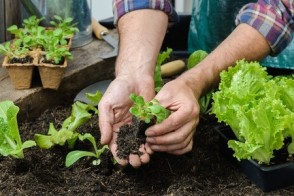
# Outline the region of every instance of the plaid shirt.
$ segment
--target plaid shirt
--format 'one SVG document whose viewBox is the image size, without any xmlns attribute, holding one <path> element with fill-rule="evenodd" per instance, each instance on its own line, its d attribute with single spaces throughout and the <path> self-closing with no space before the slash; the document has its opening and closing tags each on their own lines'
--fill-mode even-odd
<svg viewBox="0 0 294 196">
<path fill-rule="evenodd" d="M 154 9 L 163 11 L 168 14 L 170 23 L 171 22 L 177 22 L 178 18 L 177 14 L 174 9 L 171 2 L 168 0 L 113 0 L 114 25 L 115 24 L 116 25 L 119 18 L 125 14 L 134 10 L 143 9 Z"/>
<path fill-rule="evenodd" d="M 251 26 L 256 29 L 266 38 L 270 45 L 272 51 L 272 55 L 275 55 L 281 52 L 291 41 L 293 36 L 294 26 L 294 0 L 259 0 L 255 3 L 246 4 L 240 11 L 236 19 L 236 24 L 245 23 Z M 114 22 L 116 24 L 118 19 L 125 14 L 131 11 L 141 9 L 154 9 L 161 10 L 168 14 L 170 21 L 174 22 L 177 21 L 177 15 L 172 6 L 171 2 L 168 0 L 113 0 Z"/>
</svg>

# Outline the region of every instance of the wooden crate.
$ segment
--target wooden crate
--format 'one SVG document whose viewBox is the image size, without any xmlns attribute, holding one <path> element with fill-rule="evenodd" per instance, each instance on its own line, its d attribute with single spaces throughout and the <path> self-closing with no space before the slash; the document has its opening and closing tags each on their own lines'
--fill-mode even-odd
<svg viewBox="0 0 294 196">
<path fill-rule="evenodd" d="M 21 18 L 20 5 L 20 1 L 18 0 L 0 0 L 0 43 L 13 39 L 10 33 L 6 31 L 7 27 L 8 27 L 14 24 L 19 25 L 20 25 Z"/>
</svg>

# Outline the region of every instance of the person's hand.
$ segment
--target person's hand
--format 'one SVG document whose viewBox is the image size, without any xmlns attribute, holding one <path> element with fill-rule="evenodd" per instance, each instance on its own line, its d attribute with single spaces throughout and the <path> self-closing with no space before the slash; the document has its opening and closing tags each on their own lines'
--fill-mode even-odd
<svg viewBox="0 0 294 196">
<path fill-rule="evenodd" d="M 117 149 L 116 140 L 118 131 L 121 126 L 126 124 L 131 123 L 132 117 L 129 112 L 129 108 L 133 105 L 129 97 L 130 93 L 135 93 L 143 96 L 147 100 L 151 100 L 154 96 L 154 82 L 152 77 L 145 76 L 141 77 L 136 74 L 129 75 L 118 76 L 110 85 L 104 94 L 100 102 L 98 107 L 99 111 L 99 125 L 101 133 L 101 144 L 108 144 L 113 155 L 116 160 L 120 165 L 124 166 L 130 163 L 134 168 L 139 167 L 143 164 L 147 163 L 151 159 L 149 154 L 153 152 L 144 145 L 143 144 L 139 150 L 144 154 L 140 156 L 132 154 L 130 155 L 128 160 L 123 160 L 117 157 L 116 153 Z"/>
<path fill-rule="evenodd" d="M 166 152 L 177 155 L 183 154 L 191 150 L 193 145 L 193 136 L 195 132 L 199 119 L 199 106 L 194 94 L 191 88 L 186 85 L 184 81 L 175 79 L 175 80 L 168 83 L 163 87 L 155 97 L 159 101 L 161 105 L 167 108 L 172 111 L 171 115 L 161 123 L 153 126 L 147 129 L 146 132 L 147 139 L 146 141 L 148 145 L 154 151 Z"/>
</svg>

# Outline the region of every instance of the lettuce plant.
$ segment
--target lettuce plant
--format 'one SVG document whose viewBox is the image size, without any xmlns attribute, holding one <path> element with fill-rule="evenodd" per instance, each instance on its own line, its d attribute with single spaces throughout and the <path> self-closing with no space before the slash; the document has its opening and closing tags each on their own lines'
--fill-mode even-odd
<svg viewBox="0 0 294 196">
<path fill-rule="evenodd" d="M 197 66 L 197 64 L 201 62 L 207 55 L 208 57 L 208 53 L 202 50 L 199 50 L 195 51 L 189 56 L 187 65 L 188 69 L 192 69 L 193 67 Z M 211 90 L 199 99 L 200 113 L 207 114 L 211 111 L 212 94 L 214 90 Z"/>
<path fill-rule="evenodd" d="M 170 54 L 171 54 L 173 50 L 171 48 L 167 48 L 167 50 L 160 53 L 159 54 L 157 58 L 157 60 L 155 68 L 154 77 L 155 91 L 158 92 L 162 88 L 164 84 L 163 80 L 161 76 L 161 66 L 169 57 L 170 59 Z"/>
<path fill-rule="evenodd" d="M 66 167 L 70 167 L 72 165 L 80 159 L 84 157 L 93 157 L 95 158 L 92 163 L 94 165 L 99 165 L 101 161 L 100 157 L 102 153 L 103 153 L 107 150 L 109 150 L 108 146 L 106 145 L 102 146 L 102 148 L 97 148 L 97 145 L 95 139 L 90 133 L 85 133 L 87 134 L 81 135 L 80 133 L 78 137 L 80 141 L 82 141 L 86 140 L 90 141 L 93 147 L 93 151 L 77 150 L 72 151 L 67 154 L 65 163 Z"/>
<path fill-rule="evenodd" d="M 0 102 L 0 154 L 3 156 L 11 156 L 15 158 L 21 159 L 25 157 L 23 151 L 24 149 L 32 147 L 36 145 L 35 141 L 30 140 L 23 142 L 22 142 L 19 131 L 18 126 L 17 119 L 17 115 L 19 111 L 19 108 L 11 101 L 2 101 L 4 102 Z"/>
<path fill-rule="evenodd" d="M 145 102 L 144 98 L 133 93 L 130 95 L 130 99 L 134 102 L 134 105 L 129 110 L 131 114 L 132 114 L 141 120 L 145 121 L 145 123 L 149 123 L 153 121 L 156 123 L 160 123 L 164 120 L 169 116 L 171 112 L 167 109 L 160 105 L 161 104 L 157 101 L 159 100 L 154 99 L 149 102 Z"/>
<path fill-rule="evenodd" d="M 219 90 L 213 94 L 213 98 L 212 113 L 214 113 L 220 122 L 224 122 L 232 128 L 237 140 L 229 140 L 228 146 L 234 150 L 234 155 L 238 160 L 245 159 L 253 159 L 261 163 L 269 164 L 274 155 L 274 151 L 278 150 L 284 147 L 285 138 L 291 137 L 292 141 L 288 147 L 288 151 L 289 155 L 294 154 L 294 109 L 294 76 L 280 76 L 276 78 L 268 74 L 265 67 L 256 62 L 247 62 L 243 60 L 237 62 L 236 67 L 231 67 L 226 71 L 220 72 L 221 81 L 219 85 Z"/>
<path fill-rule="evenodd" d="M 54 127 L 53 123 L 50 123 L 48 134 L 48 135 L 39 134 L 35 134 L 34 138 L 38 146 L 43 149 L 49 149 L 56 145 L 60 145 L 61 146 L 65 145 L 65 143 L 67 143 L 69 148 L 73 148 L 77 139 L 78 139 L 79 133 L 77 132 L 77 128 L 89 121 L 93 115 L 98 113 L 98 109 L 96 107 L 77 101 L 72 105 L 72 109 L 71 116 L 66 119 L 64 121 L 60 130 L 58 130 Z"/>
</svg>

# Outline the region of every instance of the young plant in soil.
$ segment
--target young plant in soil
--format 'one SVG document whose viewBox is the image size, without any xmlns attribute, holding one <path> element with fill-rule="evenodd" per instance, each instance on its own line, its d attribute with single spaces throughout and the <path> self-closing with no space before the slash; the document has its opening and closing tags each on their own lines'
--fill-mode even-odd
<svg viewBox="0 0 294 196">
<path fill-rule="evenodd" d="M 144 98 L 140 96 L 135 94 L 131 94 L 130 97 L 134 104 L 130 109 L 130 113 L 133 115 L 132 122 L 133 123 L 122 126 L 119 131 L 116 143 L 117 143 L 117 156 L 122 159 L 126 159 L 131 154 L 143 155 L 139 150 L 140 146 L 145 143 L 146 136 L 145 135 L 145 130 L 150 126 L 156 123 L 159 123 L 166 119 L 170 113 L 170 111 L 161 106 L 157 100 L 153 100 L 149 102 L 145 102 Z M 161 65 L 169 58 L 173 50 L 171 48 L 167 48 L 166 51 L 159 53 L 155 67 L 154 78 L 155 92 L 157 92 L 161 89 L 164 84 L 164 82 L 161 76 Z"/>
<path fill-rule="evenodd" d="M 169 116 L 171 112 L 159 104 L 158 100 L 154 99 L 149 102 L 145 102 L 143 97 L 135 94 L 131 94 L 130 97 L 134 104 L 129 111 L 133 116 L 132 123 L 125 125 L 121 127 L 118 133 L 118 138 L 116 142 L 117 144 L 117 156 L 122 159 L 126 159 L 131 154 L 143 155 L 141 154 L 143 153 L 139 151 L 140 145 L 145 143 L 146 136 L 145 135 L 145 130 L 150 126 L 156 123 L 160 123 L 164 120 Z"/>
<path fill-rule="evenodd" d="M 29 140 L 22 142 L 19 131 L 18 127 L 17 118 L 17 114 L 19 111 L 19 109 L 13 102 L 9 101 L 2 101 L 4 102 L 0 102 L 0 155 L 5 156 L 11 156 L 18 159 L 23 159 L 24 155 L 23 151 L 24 149 L 32 147 L 36 145 L 35 141 Z"/>
<path fill-rule="evenodd" d="M 69 149 L 73 149 L 75 146 L 77 140 L 84 142 L 85 140 L 89 141 L 92 145 L 93 149 L 92 151 L 82 150 L 73 150 L 67 154 L 65 164 L 67 168 L 71 166 L 80 159 L 84 157 L 94 157 L 93 165 L 99 165 L 101 161 L 100 158 L 101 154 L 109 150 L 107 145 L 102 146 L 100 149 L 98 148 L 94 137 L 92 134 L 88 133 L 83 134 L 78 132 L 78 128 L 87 123 L 93 117 L 98 114 L 98 109 L 94 105 L 98 104 L 102 97 L 102 92 L 98 91 L 94 94 L 90 93 L 86 94 L 87 98 L 93 103 L 91 104 L 87 104 L 77 101 L 72 106 L 72 111 L 71 116 L 66 119 L 63 123 L 61 129 L 57 131 L 52 122 L 50 125 L 48 135 L 39 134 L 35 134 L 35 140 L 38 146 L 43 149 L 50 149 L 56 145 L 63 146 L 67 143 Z"/>
<path fill-rule="evenodd" d="M 77 101 L 72 105 L 72 109 L 71 116 L 66 119 L 65 120 L 62 125 L 60 130 L 58 130 L 54 127 L 53 123 L 50 123 L 49 128 L 48 134 L 47 135 L 41 134 L 35 134 L 34 138 L 38 146 L 43 149 L 49 149 L 56 145 L 65 146 L 63 145 L 67 144 L 69 149 L 73 148 L 79 136 L 79 134 L 77 131 L 78 127 L 79 127 L 87 122 L 91 119 L 93 115 L 98 113 L 98 109 L 96 107 Z"/>
<path fill-rule="evenodd" d="M 9 42 L 5 43 L 5 45 L 0 45 L 0 53 L 5 55 L 6 56 L 10 59 L 10 63 L 14 64 L 15 63 L 31 63 L 33 59 L 30 55 L 29 57 L 29 49 L 26 47 L 22 46 L 22 42 L 17 40 L 12 44 Z"/>
</svg>

